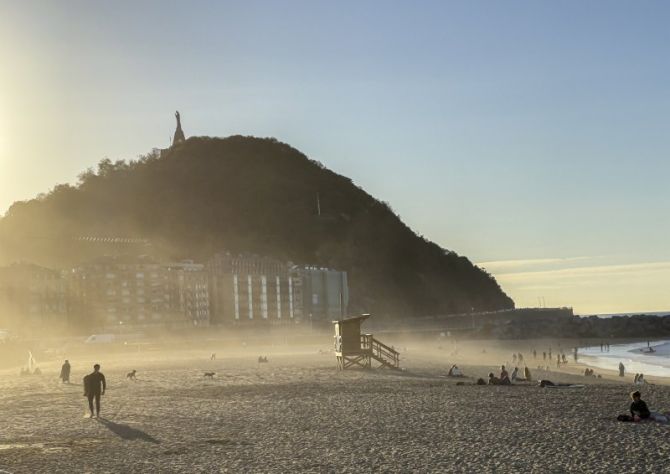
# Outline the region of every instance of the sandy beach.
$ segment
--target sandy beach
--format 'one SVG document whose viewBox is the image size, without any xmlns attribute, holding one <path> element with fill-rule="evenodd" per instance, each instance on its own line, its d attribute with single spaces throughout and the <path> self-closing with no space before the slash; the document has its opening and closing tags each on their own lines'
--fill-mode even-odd
<svg viewBox="0 0 670 474">
<path fill-rule="evenodd" d="M 454 354 L 410 348 L 403 353 L 403 371 L 336 371 L 333 354 L 320 354 L 315 346 L 292 351 L 278 348 L 266 352 L 270 363 L 258 365 L 254 349 L 233 354 L 217 353 L 217 360 L 209 360 L 210 350 L 126 353 L 98 357 L 109 384 L 100 420 L 85 418 L 87 400 L 82 396 L 81 377 L 87 372 L 92 353 L 70 358 L 73 366 L 72 385 L 62 384 L 57 380 L 59 362 L 44 363 L 42 376 L 20 377 L 7 369 L 0 376 L 0 469 L 10 473 L 163 472 L 322 472 L 668 472 L 670 426 L 653 423 L 618 423 L 615 415 L 627 412 L 632 385 L 629 380 L 591 379 L 567 373 L 533 371 L 534 378 L 543 377 L 556 382 L 588 383 L 581 389 L 543 389 L 532 383 L 509 386 L 477 386 L 467 377 L 463 386 L 444 376 L 451 363 L 459 363 L 469 377 L 481 377 L 498 368 L 492 364 L 466 364 L 476 349 L 463 349 Z M 653 409 L 670 410 L 670 386 L 652 385 L 643 389 L 643 397 Z M 137 381 L 125 380 L 126 371 L 138 369 Z M 217 372 L 212 381 L 203 377 L 204 371 Z"/>
</svg>

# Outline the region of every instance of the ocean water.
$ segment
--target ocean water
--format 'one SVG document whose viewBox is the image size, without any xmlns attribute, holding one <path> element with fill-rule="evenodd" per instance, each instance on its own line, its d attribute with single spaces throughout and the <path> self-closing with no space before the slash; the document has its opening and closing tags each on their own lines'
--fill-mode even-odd
<svg viewBox="0 0 670 474">
<path fill-rule="evenodd" d="M 596 316 L 600 318 L 609 318 L 623 316 L 623 317 L 638 316 L 657 316 L 670 317 L 670 311 L 662 311 L 658 312 L 643 312 L 621 313 L 610 313 L 582 314 L 579 316 L 583 317 Z"/>
<path fill-rule="evenodd" d="M 592 367 L 617 371 L 620 361 L 624 364 L 627 375 L 638 373 L 653 376 L 670 377 L 670 340 L 654 341 L 649 345 L 656 351 L 649 354 L 646 342 L 611 345 L 609 352 L 601 352 L 600 346 L 596 346 L 579 349 L 579 361 Z"/>
</svg>

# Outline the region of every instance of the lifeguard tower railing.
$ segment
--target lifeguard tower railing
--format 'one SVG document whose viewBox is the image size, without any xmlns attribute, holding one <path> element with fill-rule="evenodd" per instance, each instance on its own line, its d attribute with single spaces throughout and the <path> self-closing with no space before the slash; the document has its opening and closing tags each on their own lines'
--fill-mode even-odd
<svg viewBox="0 0 670 474">
<path fill-rule="evenodd" d="M 399 352 L 374 338 L 372 334 L 363 334 L 360 336 L 361 340 L 361 349 L 366 352 L 370 352 L 371 357 L 379 362 L 384 366 L 391 368 L 399 368 L 400 362 L 400 357 Z"/>
</svg>

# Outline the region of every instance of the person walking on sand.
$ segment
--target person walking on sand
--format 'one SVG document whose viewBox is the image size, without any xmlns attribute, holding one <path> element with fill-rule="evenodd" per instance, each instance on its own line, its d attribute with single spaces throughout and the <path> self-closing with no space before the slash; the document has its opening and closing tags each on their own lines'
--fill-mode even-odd
<svg viewBox="0 0 670 474">
<path fill-rule="evenodd" d="M 65 360 L 63 365 L 62 366 L 60 374 L 60 378 L 62 381 L 62 383 L 70 383 L 70 374 L 71 368 L 70 364 L 68 360 Z"/>
<path fill-rule="evenodd" d="M 100 414 L 100 401 L 101 395 L 104 395 L 106 390 L 106 383 L 105 376 L 100 371 L 100 364 L 94 364 L 94 371 L 84 377 L 84 394 L 87 398 L 91 415 L 89 416 L 92 418 L 99 418 Z M 93 402 L 95 398 L 95 413 Z"/>
</svg>

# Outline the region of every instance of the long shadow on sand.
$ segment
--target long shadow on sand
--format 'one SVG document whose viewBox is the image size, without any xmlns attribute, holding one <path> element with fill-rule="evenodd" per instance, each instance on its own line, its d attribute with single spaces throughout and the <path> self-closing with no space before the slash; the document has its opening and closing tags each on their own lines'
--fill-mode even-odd
<svg viewBox="0 0 670 474">
<path fill-rule="evenodd" d="M 99 418 L 98 422 L 108 428 L 112 432 L 121 438 L 127 440 L 141 440 L 156 444 L 160 444 L 160 441 L 154 438 L 150 435 L 140 430 L 127 425 L 119 424 L 103 418 Z"/>
</svg>

